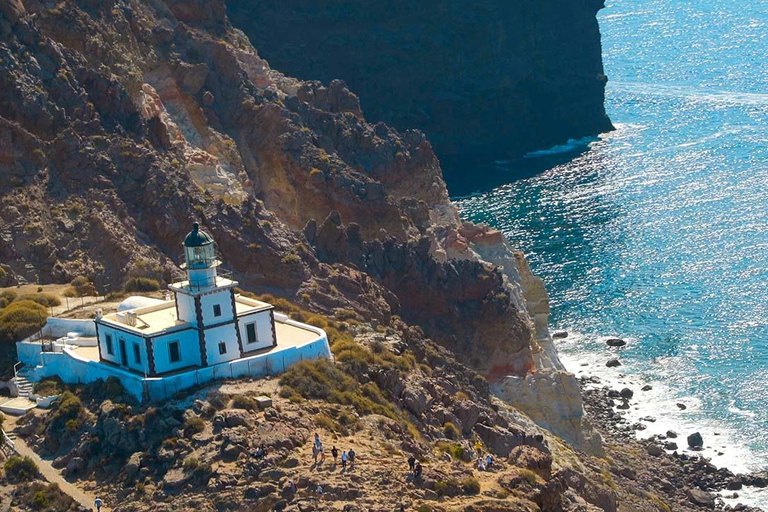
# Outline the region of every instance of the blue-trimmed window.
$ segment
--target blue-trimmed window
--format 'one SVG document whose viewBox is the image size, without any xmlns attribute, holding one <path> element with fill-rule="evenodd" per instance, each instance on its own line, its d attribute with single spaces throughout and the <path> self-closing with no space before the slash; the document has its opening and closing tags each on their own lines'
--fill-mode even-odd
<svg viewBox="0 0 768 512">
<path fill-rule="evenodd" d="M 222 312 L 221 311 L 221 306 L 218 304 L 217 304 L 213 306 L 213 313 L 215 317 L 217 317 L 221 316 Z"/>
<path fill-rule="evenodd" d="M 105 334 L 105 338 L 106 350 L 109 355 L 114 355 L 113 343 L 111 334 Z"/>
<path fill-rule="evenodd" d="M 179 341 L 171 341 L 168 346 L 169 348 L 169 359 L 170 363 L 176 363 L 181 361 L 181 354 L 179 345 Z"/>
</svg>

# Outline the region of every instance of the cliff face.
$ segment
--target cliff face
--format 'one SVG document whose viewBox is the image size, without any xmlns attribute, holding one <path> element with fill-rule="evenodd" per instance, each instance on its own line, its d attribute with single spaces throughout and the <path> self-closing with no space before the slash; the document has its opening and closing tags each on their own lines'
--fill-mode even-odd
<svg viewBox="0 0 768 512">
<path fill-rule="evenodd" d="M 358 95 L 369 119 L 384 121 L 399 129 L 417 127 L 425 132 L 444 163 L 455 157 L 479 158 L 490 161 L 613 129 L 603 107 L 606 78 L 603 72 L 599 27 L 595 15 L 604 5 L 602 0 L 548 0 L 541 2 L 487 0 L 478 2 L 442 1 L 406 2 L 285 1 L 234 0 L 228 3 L 229 15 L 235 26 L 243 30 L 272 64 L 290 75 L 327 81 L 341 77 Z"/>
<path fill-rule="evenodd" d="M 270 68 L 247 39 L 228 22 L 223 1 L 82 0 L 56 3 L 17 0 L 0 4 L 0 256 L 5 281 L 68 282 L 77 275 L 87 275 L 102 292 L 119 288 L 128 276 L 145 276 L 168 282 L 180 275 L 181 240 L 196 219 L 212 234 L 225 261 L 245 288 L 290 297 L 305 307 L 328 314 L 351 308 L 366 320 L 386 326 L 403 318 L 495 382 L 509 375 L 547 374 L 559 366 L 546 329 L 546 295 L 525 264 L 497 231 L 461 223 L 449 198 L 437 158 L 422 132 L 399 132 L 384 124 L 367 123 L 357 97 L 339 80 L 326 85 L 290 78 Z"/>
</svg>

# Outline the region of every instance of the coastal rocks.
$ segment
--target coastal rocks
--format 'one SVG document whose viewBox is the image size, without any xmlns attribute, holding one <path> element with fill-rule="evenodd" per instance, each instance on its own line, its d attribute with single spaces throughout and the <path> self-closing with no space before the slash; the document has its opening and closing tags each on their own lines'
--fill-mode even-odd
<svg viewBox="0 0 768 512">
<path fill-rule="evenodd" d="M 520 378 L 516 377 L 509 377 L 493 387 L 495 394 L 530 416 L 533 421 L 591 454 L 604 454 L 600 436 L 595 432 L 584 413 L 580 386 L 574 375 L 559 369 L 558 371 L 543 371 Z"/>
<path fill-rule="evenodd" d="M 704 442 L 702 436 L 698 431 L 688 436 L 687 439 L 688 446 L 694 449 L 702 449 Z"/>
<path fill-rule="evenodd" d="M 622 366 L 621 362 L 617 359 L 613 358 L 614 359 L 610 359 L 606 362 L 606 366 L 610 368 Z"/>
<path fill-rule="evenodd" d="M 649 391 L 653 389 L 651 385 L 644 385 L 641 389 L 641 391 Z"/>
<path fill-rule="evenodd" d="M 676 406 L 681 410 L 686 410 L 687 408 L 688 407 L 684 404 L 680 403 L 676 403 Z"/>
<path fill-rule="evenodd" d="M 620 396 L 625 399 L 629 399 L 633 398 L 634 394 L 634 392 L 629 388 L 623 388 L 620 392 Z"/>
<path fill-rule="evenodd" d="M 715 505 L 715 498 L 713 494 L 703 490 L 696 488 L 691 488 L 686 491 L 687 496 L 691 502 L 699 506 L 707 508 L 714 509 Z"/>
<path fill-rule="evenodd" d="M 564 339 L 568 337 L 569 333 L 566 331 L 554 331 L 552 334 L 552 338 L 557 339 Z"/>
<path fill-rule="evenodd" d="M 652 456 L 659 456 L 663 454 L 664 452 L 662 448 L 657 445 L 653 444 L 651 444 L 647 446 L 647 453 Z"/>
<path fill-rule="evenodd" d="M 610 338 L 605 341 L 607 346 L 612 347 L 623 347 L 626 345 L 626 341 L 622 339 L 618 338 Z"/>
<path fill-rule="evenodd" d="M 674 439 L 678 437 L 678 433 L 672 430 L 668 430 L 666 433 L 666 437 L 672 439 Z"/>
</svg>

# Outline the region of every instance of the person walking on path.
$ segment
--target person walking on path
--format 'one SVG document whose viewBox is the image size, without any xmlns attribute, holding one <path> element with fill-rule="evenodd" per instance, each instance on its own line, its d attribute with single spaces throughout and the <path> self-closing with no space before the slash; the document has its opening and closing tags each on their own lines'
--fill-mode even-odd
<svg viewBox="0 0 768 512">
<path fill-rule="evenodd" d="M 320 463 L 322 463 L 325 461 L 326 457 L 325 450 L 324 452 L 324 448 L 321 444 L 319 448 L 320 458 Z"/>
<path fill-rule="evenodd" d="M 334 444 L 331 451 L 331 452 L 334 462 L 334 466 L 337 462 L 338 455 L 339 453 L 337 448 Z"/>
<path fill-rule="evenodd" d="M 417 461 L 414 470 L 414 480 L 418 480 L 421 478 L 422 472 L 422 467 L 421 463 Z"/>
<path fill-rule="evenodd" d="M 348 455 L 350 469 L 352 469 L 353 466 L 355 461 L 355 452 L 353 448 L 350 448 Z"/>
<path fill-rule="evenodd" d="M 342 454 L 341 458 L 342 462 L 342 466 L 343 470 L 346 469 L 348 459 L 348 455 L 346 451 L 343 451 Z"/>
<path fill-rule="evenodd" d="M 102 502 L 102 500 L 101 499 L 97 497 L 94 502 L 97 512 L 101 510 Z"/>
<path fill-rule="evenodd" d="M 413 474 L 414 470 L 416 460 L 414 456 L 412 454 L 408 459 L 408 463 L 411 474 L 412 472 Z"/>
</svg>

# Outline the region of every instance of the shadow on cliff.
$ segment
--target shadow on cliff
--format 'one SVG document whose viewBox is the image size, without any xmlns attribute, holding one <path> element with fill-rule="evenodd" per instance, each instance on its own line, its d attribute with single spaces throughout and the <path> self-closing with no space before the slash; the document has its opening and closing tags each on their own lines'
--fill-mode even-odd
<svg viewBox="0 0 768 512">
<path fill-rule="evenodd" d="M 443 175 L 452 198 L 457 198 L 479 194 L 493 189 L 501 185 L 532 177 L 569 162 L 587 152 L 589 148 L 586 144 L 573 147 L 571 150 L 558 153 L 545 154 L 500 161 L 489 161 L 476 158 L 441 158 L 441 166 L 443 170 Z"/>
</svg>

